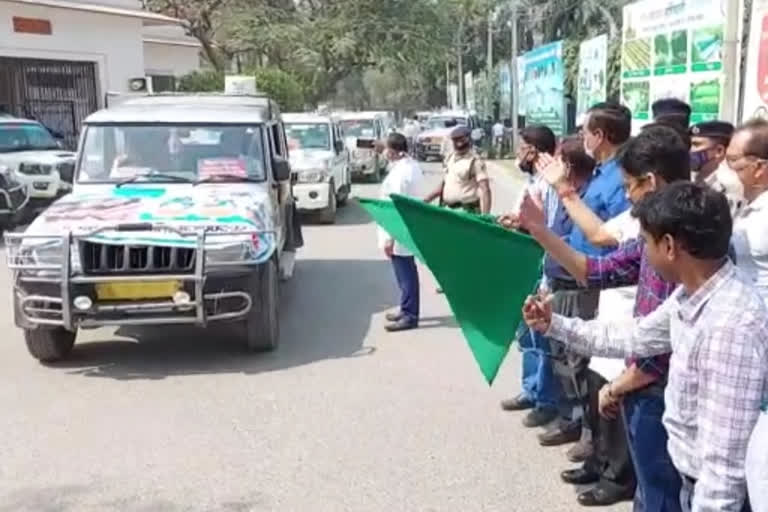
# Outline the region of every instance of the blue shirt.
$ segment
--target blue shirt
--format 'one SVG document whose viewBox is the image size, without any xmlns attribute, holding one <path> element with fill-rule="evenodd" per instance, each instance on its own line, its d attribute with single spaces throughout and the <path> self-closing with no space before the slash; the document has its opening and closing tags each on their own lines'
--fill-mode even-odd
<svg viewBox="0 0 768 512">
<path fill-rule="evenodd" d="M 573 222 L 562 204 L 559 201 L 557 207 L 553 220 L 550 225 L 550 229 L 562 239 L 567 242 L 572 232 L 573 226 Z M 547 253 L 545 257 L 544 266 L 544 274 L 549 279 L 556 279 L 573 280 L 572 276 Z"/>
<path fill-rule="evenodd" d="M 630 204 L 626 196 L 622 179 L 621 170 L 616 159 L 611 159 L 597 166 L 582 198 L 585 204 L 602 220 L 606 221 L 616 216 L 630 208 Z M 590 256 L 606 254 L 616 248 L 600 248 L 590 244 L 584 232 L 575 224 L 570 235 L 569 245 L 576 250 Z"/>
</svg>

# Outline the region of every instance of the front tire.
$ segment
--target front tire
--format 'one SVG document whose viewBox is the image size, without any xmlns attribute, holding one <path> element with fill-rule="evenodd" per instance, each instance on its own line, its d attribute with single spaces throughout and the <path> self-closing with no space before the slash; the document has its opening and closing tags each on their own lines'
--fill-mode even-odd
<svg viewBox="0 0 768 512">
<path fill-rule="evenodd" d="M 67 357 L 72 350 L 76 339 L 76 332 L 69 331 L 61 327 L 47 328 L 25 329 L 24 336 L 28 351 L 35 358 L 42 362 L 47 363 L 59 361 Z"/>
<path fill-rule="evenodd" d="M 258 267 L 250 278 L 247 290 L 251 295 L 253 302 L 252 307 L 243 323 L 244 335 L 243 335 L 247 349 L 254 352 L 273 351 L 278 347 L 279 339 L 279 278 L 277 265 L 274 258 Z"/>
<path fill-rule="evenodd" d="M 320 214 L 320 222 L 324 224 L 334 224 L 336 219 L 337 206 L 337 202 L 335 190 L 335 186 L 332 181 L 329 185 L 328 205 Z"/>
</svg>

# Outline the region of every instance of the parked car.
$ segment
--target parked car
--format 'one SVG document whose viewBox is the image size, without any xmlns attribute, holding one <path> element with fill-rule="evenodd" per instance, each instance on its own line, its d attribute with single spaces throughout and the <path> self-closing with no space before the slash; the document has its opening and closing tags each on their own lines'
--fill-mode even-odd
<svg viewBox="0 0 768 512">
<path fill-rule="evenodd" d="M 0 164 L 9 167 L 14 174 L 16 180 L 29 187 L 30 198 L 34 200 L 49 201 L 71 191 L 76 157 L 74 152 L 63 150 L 60 144 L 43 125 L 36 121 L 9 117 L 0 117 Z"/>
<path fill-rule="evenodd" d="M 377 154 L 372 148 L 358 147 L 358 139 L 370 141 L 381 140 L 387 135 L 383 116 L 377 113 L 368 112 L 341 113 L 341 125 L 346 146 L 351 155 L 351 169 L 353 177 L 362 177 L 374 182 L 379 182 L 386 171 L 386 161 Z"/>
<path fill-rule="evenodd" d="M 127 100 L 112 108 L 99 111 L 85 119 L 73 192 L 52 204 L 22 233 L 5 234 L 9 267 L 13 273 L 13 301 L 16 325 L 23 330 L 29 353 L 43 362 L 64 359 L 74 346 L 77 330 L 105 326 L 186 324 L 215 330 L 220 322 L 233 322 L 242 344 L 250 350 L 274 350 L 279 340 L 279 279 L 291 277 L 295 252 L 302 243 L 294 202 L 284 129 L 276 103 L 263 97 L 212 95 L 179 96 L 166 95 Z"/>
<path fill-rule="evenodd" d="M 290 162 L 295 179 L 293 190 L 298 210 L 302 212 L 317 212 L 324 223 L 335 223 L 337 207 L 345 204 L 351 192 L 350 156 L 344 141 L 339 123 L 329 116 L 304 113 L 285 113 L 283 117 L 288 142 Z"/>
<path fill-rule="evenodd" d="M 25 220 L 25 216 L 26 208 L 29 202 L 29 187 L 17 181 L 14 173 L 6 166 L 0 164 L 0 232 L 12 229 Z"/>
<path fill-rule="evenodd" d="M 418 136 L 416 142 L 416 155 L 418 160 L 424 161 L 430 158 L 441 159 L 445 157 L 444 149 L 448 144 L 447 138 L 454 127 L 447 127 L 446 124 L 453 120 L 459 125 L 464 125 L 469 127 L 472 131 L 472 139 L 477 146 L 481 143 L 484 136 L 484 132 L 480 119 L 475 115 L 460 111 L 457 112 L 447 111 L 434 115 L 427 120 L 425 128 Z"/>
</svg>

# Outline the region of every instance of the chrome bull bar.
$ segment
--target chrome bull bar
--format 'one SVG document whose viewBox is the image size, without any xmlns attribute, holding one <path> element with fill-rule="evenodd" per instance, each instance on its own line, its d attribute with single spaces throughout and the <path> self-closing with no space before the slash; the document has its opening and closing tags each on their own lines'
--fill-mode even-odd
<svg viewBox="0 0 768 512">
<path fill-rule="evenodd" d="M 205 293 L 206 269 L 211 268 L 220 270 L 230 267 L 256 266 L 263 261 L 236 260 L 207 263 L 207 256 L 212 250 L 207 245 L 217 237 L 231 237 L 240 238 L 274 234 L 275 230 L 249 230 L 225 232 L 212 232 L 208 230 L 182 231 L 172 226 L 160 224 L 142 224 L 99 228 L 85 233 L 56 235 L 44 235 L 17 233 L 5 233 L 8 266 L 14 276 L 14 299 L 19 302 L 16 311 L 23 323 L 32 326 L 57 326 L 72 330 L 78 327 L 90 328 L 105 326 L 183 324 L 205 326 L 212 321 L 240 319 L 252 309 L 254 298 L 246 291 L 224 291 Z M 187 240 L 194 237 L 194 246 L 183 246 L 194 250 L 195 256 L 194 269 L 189 273 L 163 274 L 89 275 L 73 272 L 73 258 L 76 262 L 80 255 L 72 250 L 78 243 L 106 231 L 157 231 L 170 232 Z M 182 284 L 192 283 L 194 294 L 187 302 L 177 303 L 172 300 L 150 300 L 95 302 L 86 310 L 75 310 L 71 294 L 73 285 L 96 285 L 102 283 L 158 282 L 161 281 L 177 281 Z M 243 306 L 232 310 L 208 314 L 206 304 L 217 304 L 226 299 L 240 299 Z M 55 285 L 60 295 L 35 293 L 27 294 L 23 288 L 24 283 Z M 34 250 L 55 248 L 56 256 L 52 258 L 40 258 Z M 160 242 L 127 243 L 116 240 L 108 243 L 142 246 L 164 245 Z M 97 318 L 105 314 L 123 314 L 124 318 Z"/>
</svg>

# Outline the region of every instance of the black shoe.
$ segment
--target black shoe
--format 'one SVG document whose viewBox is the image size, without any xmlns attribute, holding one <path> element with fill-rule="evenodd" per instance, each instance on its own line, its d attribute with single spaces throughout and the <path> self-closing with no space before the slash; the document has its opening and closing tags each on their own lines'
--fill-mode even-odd
<svg viewBox="0 0 768 512">
<path fill-rule="evenodd" d="M 534 402 L 524 394 L 522 393 L 516 397 L 509 399 L 503 400 L 500 405 L 503 410 L 508 411 L 520 411 L 524 410 L 531 409 L 535 406 Z"/>
<path fill-rule="evenodd" d="M 588 441 L 581 440 L 570 448 L 566 453 L 567 459 L 571 462 L 578 463 L 583 462 L 594 453 L 594 448 L 592 442 Z"/>
<path fill-rule="evenodd" d="M 530 428 L 543 426 L 551 422 L 557 418 L 558 414 L 556 410 L 548 409 L 538 409 L 538 408 L 529 412 L 523 419 L 523 425 Z"/>
<path fill-rule="evenodd" d="M 400 312 L 396 312 L 398 313 L 388 313 L 385 315 L 385 319 L 390 322 L 397 322 L 403 318 L 403 314 Z"/>
<path fill-rule="evenodd" d="M 558 446 L 579 441 L 581 434 L 578 429 L 563 431 L 559 429 L 555 429 L 555 430 L 538 435 L 539 442 L 541 446 Z"/>
<path fill-rule="evenodd" d="M 411 330 L 418 327 L 418 323 L 407 319 L 403 317 L 399 320 L 390 324 L 386 325 L 385 328 L 388 332 L 398 332 L 402 331 Z"/>
<path fill-rule="evenodd" d="M 584 485 L 594 483 L 599 481 L 599 475 L 581 468 L 566 470 L 560 474 L 562 480 L 566 483 L 576 485 Z"/>
<path fill-rule="evenodd" d="M 577 500 L 583 506 L 589 507 L 600 506 L 609 506 L 623 501 L 627 501 L 632 499 L 634 495 L 634 489 L 618 489 L 606 488 L 599 485 L 592 489 L 578 495 Z"/>
</svg>

